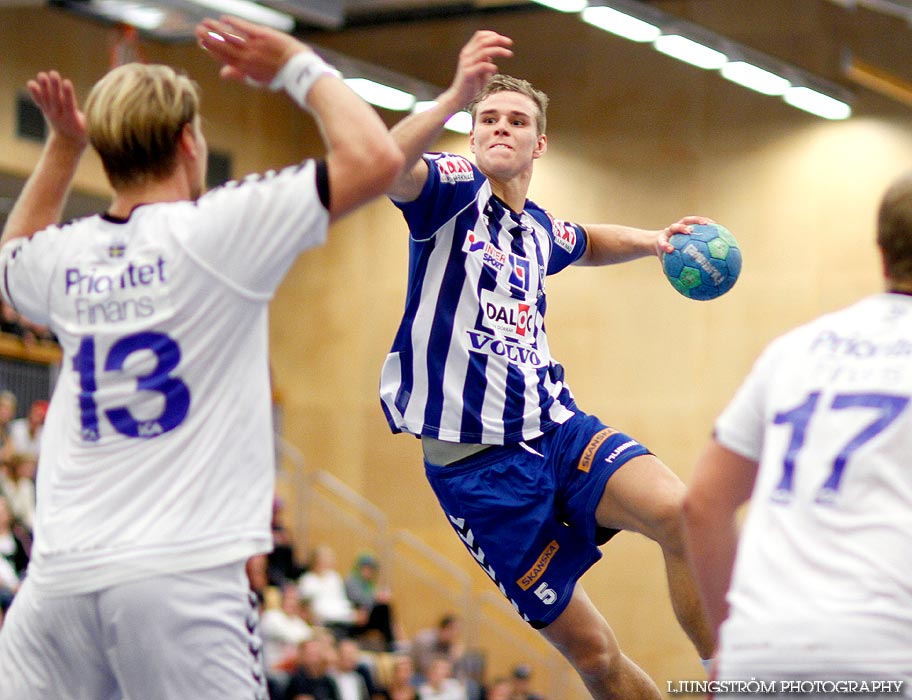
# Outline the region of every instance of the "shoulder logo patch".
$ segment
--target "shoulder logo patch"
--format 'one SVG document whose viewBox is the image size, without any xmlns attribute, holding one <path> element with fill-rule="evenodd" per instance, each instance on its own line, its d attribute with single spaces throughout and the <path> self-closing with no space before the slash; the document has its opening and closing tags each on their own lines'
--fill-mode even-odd
<svg viewBox="0 0 912 700">
<path fill-rule="evenodd" d="M 474 179 L 474 171 L 471 162 L 464 157 L 453 155 L 445 155 L 435 159 L 434 164 L 438 171 L 441 181 L 445 183 L 452 184 L 459 182 L 472 182 Z"/>
</svg>

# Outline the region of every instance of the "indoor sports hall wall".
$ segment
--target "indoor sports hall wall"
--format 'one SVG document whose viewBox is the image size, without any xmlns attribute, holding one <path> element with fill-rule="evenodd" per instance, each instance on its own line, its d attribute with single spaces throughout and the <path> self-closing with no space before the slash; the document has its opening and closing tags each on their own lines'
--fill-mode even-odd
<svg viewBox="0 0 912 700">
<path fill-rule="evenodd" d="M 860 94 L 854 118 L 833 124 L 754 94 L 641 47 L 611 39 L 571 18 L 543 11 L 486 16 L 487 27 L 514 37 L 516 56 L 503 70 L 529 79 L 550 95 L 549 151 L 537 165 L 530 196 L 560 217 L 582 222 L 611 221 L 659 229 L 687 213 L 708 215 L 728 227 L 740 241 L 744 257 L 743 275 L 731 293 L 715 302 L 691 302 L 672 291 L 653 258 L 610 269 L 575 268 L 549 280 L 548 336 L 581 406 L 643 441 L 686 480 L 717 415 L 760 350 L 773 337 L 794 325 L 881 288 L 873 235 L 876 205 L 887 182 L 912 165 L 912 112 L 870 94 Z M 381 509 L 395 527 L 406 528 L 468 572 L 480 592 L 491 586 L 445 524 L 422 474 L 418 440 L 389 434 L 377 398 L 378 375 L 404 303 L 407 234 L 397 210 L 380 200 L 335 226 L 327 247 L 303 255 L 277 294 L 272 311 L 272 365 L 276 387 L 282 395 L 285 438 L 301 452 L 306 470 L 326 470 Z M 588 592 L 613 626 L 624 649 L 658 681 L 702 677 L 699 663 L 670 612 L 659 549 L 634 534 L 621 534 L 604 551 L 604 560 L 583 579 Z M 40 146 L 13 137 L 13 97 L 36 70 L 55 66 L 74 77 L 81 97 L 108 66 L 109 30 L 44 9 L 0 9 L 0 170 L 25 175 L 37 158 Z M 279 98 L 218 82 L 215 67 L 193 47 L 142 46 L 148 59 L 180 65 L 202 85 L 205 126 L 212 147 L 232 154 L 235 175 L 291 163 L 318 149 L 312 124 Z M 316 43 L 446 86 L 458 52 L 478 21 L 453 19 L 371 27 L 313 36 Z M 796 34 L 815 30 L 830 2 L 805 2 L 778 25 Z M 106 191 L 99 165 L 89 158 L 79 173 L 77 187 L 99 195 Z M 439 147 L 468 154 L 465 137 L 445 136 Z M 395 596 L 413 605 L 406 585 Z M 746 13 L 753 4 L 732 2 Z"/>
</svg>

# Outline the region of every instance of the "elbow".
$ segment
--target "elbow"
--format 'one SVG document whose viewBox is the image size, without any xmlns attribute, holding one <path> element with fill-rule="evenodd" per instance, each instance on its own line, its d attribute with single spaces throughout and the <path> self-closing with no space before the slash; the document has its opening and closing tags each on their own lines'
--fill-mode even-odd
<svg viewBox="0 0 912 700">
<path fill-rule="evenodd" d="M 405 162 L 404 154 L 388 134 L 385 139 L 375 143 L 370 165 L 378 179 L 382 181 L 381 192 L 386 192 L 401 175 Z"/>
<path fill-rule="evenodd" d="M 401 150 L 385 132 L 383 137 L 378 137 L 355 152 L 351 152 L 348 159 L 345 159 L 344 171 L 349 173 L 350 182 L 358 188 L 363 195 L 374 197 L 384 194 L 401 175 L 404 164 L 404 156 Z"/>
</svg>

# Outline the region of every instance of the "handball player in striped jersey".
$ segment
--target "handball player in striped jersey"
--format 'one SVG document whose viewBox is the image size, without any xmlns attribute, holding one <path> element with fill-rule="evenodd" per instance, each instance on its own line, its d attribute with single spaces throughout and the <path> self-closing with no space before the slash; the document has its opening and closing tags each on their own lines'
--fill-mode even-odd
<svg viewBox="0 0 912 700">
<path fill-rule="evenodd" d="M 491 31 L 478 31 L 462 49 L 454 81 L 430 110 L 407 117 L 391 130 L 406 157 L 405 169 L 388 193 L 408 223 L 410 260 L 405 313 L 382 372 L 381 399 L 392 430 L 421 435 L 427 476 L 455 532 L 518 611 L 570 660 L 595 698 L 660 699 L 658 687 L 620 651 L 612 630 L 576 581 L 601 557 L 599 547 L 621 528 L 641 533 L 662 545 L 674 611 L 703 659 L 711 655 L 712 645 L 685 556 L 680 511 L 685 489 L 681 480 L 639 442 L 578 408 L 560 366 L 551 355 L 545 331 L 545 277 L 573 264 L 605 266 L 670 251 L 668 237 L 709 219 L 688 216 L 659 232 L 608 224 L 581 225 L 559 219 L 526 198 L 535 161 L 546 154 L 546 96 L 525 81 L 497 74 L 496 62 L 512 55 L 512 40 Z M 427 153 L 450 116 L 469 105 L 474 119 L 469 144 L 475 161 L 448 153 Z"/>
</svg>

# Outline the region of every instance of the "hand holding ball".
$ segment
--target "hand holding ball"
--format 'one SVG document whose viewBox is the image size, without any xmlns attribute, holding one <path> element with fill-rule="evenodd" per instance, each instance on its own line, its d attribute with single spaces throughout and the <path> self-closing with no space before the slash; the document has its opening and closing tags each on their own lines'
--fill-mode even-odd
<svg viewBox="0 0 912 700">
<path fill-rule="evenodd" d="M 737 280 L 741 270 L 742 257 L 737 241 L 725 227 L 717 224 L 692 225 L 692 234 L 673 234 L 668 241 L 675 248 L 674 252 L 662 254 L 663 270 L 671 285 L 683 296 L 700 301 L 714 299 L 729 291 Z"/>
</svg>

